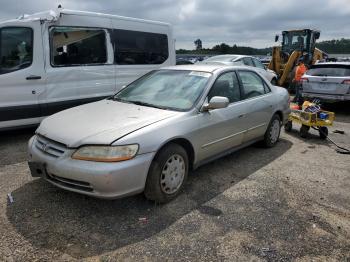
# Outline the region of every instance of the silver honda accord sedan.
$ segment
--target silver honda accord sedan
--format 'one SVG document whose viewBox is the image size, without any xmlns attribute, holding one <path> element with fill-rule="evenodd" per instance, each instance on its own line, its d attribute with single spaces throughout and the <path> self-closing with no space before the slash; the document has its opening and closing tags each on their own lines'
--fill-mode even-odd
<svg viewBox="0 0 350 262">
<path fill-rule="evenodd" d="M 56 186 L 68 190 L 100 198 L 118 198 L 143 192 L 148 199 L 161 203 L 167 202 L 173 199 L 181 192 L 189 171 L 219 157 L 259 141 L 267 147 L 272 147 L 278 142 L 281 126 L 287 120 L 289 112 L 289 95 L 285 89 L 271 85 L 254 69 L 240 66 L 205 65 L 185 65 L 165 68 L 150 72 L 124 88 L 113 96 L 107 99 L 69 109 L 50 116 L 43 121 L 29 143 L 29 166 L 33 177 L 41 177 Z"/>
</svg>

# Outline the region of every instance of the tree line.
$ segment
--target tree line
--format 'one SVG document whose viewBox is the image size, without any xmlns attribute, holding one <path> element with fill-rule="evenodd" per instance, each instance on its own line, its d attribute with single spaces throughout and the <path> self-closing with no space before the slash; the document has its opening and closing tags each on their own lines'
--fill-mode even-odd
<svg viewBox="0 0 350 262">
<path fill-rule="evenodd" d="M 214 54 L 233 54 L 256 55 L 266 55 L 272 52 L 272 47 L 264 48 L 255 48 L 243 46 L 239 46 L 235 45 L 231 46 L 225 43 L 218 44 L 211 48 L 205 48 L 193 50 L 188 50 L 182 49 L 176 50 L 177 54 L 209 54 L 207 55 Z M 350 39 L 345 39 L 343 38 L 339 40 L 333 40 L 323 41 L 316 43 L 316 47 L 327 53 L 332 54 L 350 54 Z"/>
</svg>

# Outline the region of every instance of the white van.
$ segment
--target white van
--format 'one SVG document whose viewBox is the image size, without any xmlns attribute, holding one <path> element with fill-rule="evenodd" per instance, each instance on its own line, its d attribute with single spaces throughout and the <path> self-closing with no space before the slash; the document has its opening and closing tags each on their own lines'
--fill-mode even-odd
<svg viewBox="0 0 350 262">
<path fill-rule="evenodd" d="M 171 26 L 166 23 L 96 13 L 58 9 L 59 10 L 39 13 L 0 23 L 0 130 L 16 127 L 37 124 L 46 116 L 67 108 L 108 97 L 143 74 L 163 66 L 176 65 L 175 49 Z"/>
</svg>

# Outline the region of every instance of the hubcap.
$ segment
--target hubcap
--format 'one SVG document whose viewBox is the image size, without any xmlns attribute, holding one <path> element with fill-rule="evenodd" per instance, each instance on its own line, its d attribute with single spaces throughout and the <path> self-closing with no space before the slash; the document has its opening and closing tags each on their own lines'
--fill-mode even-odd
<svg viewBox="0 0 350 262">
<path fill-rule="evenodd" d="M 280 124 L 279 120 L 275 119 L 272 124 L 270 132 L 270 138 L 272 143 L 275 143 L 278 139 L 280 131 Z"/>
<path fill-rule="evenodd" d="M 183 182 L 186 170 L 185 163 L 183 157 L 177 154 L 175 154 L 170 157 L 166 162 L 162 170 L 160 182 L 162 191 L 167 194 L 172 194 L 176 192 L 181 186 Z"/>
</svg>

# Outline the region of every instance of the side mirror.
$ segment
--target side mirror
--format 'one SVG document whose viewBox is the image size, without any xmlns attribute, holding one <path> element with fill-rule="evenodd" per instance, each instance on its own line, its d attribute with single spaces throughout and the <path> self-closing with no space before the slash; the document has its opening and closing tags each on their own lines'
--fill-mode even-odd
<svg viewBox="0 0 350 262">
<path fill-rule="evenodd" d="M 279 35 L 275 35 L 275 42 L 278 42 L 279 38 Z"/>
<path fill-rule="evenodd" d="M 316 40 L 320 38 L 320 32 L 315 32 L 315 38 Z"/>
<path fill-rule="evenodd" d="M 202 108 L 202 111 L 209 111 L 209 110 L 225 108 L 229 105 L 229 99 L 226 97 L 219 96 L 215 96 L 210 99 L 209 103 L 205 104 Z"/>
</svg>

